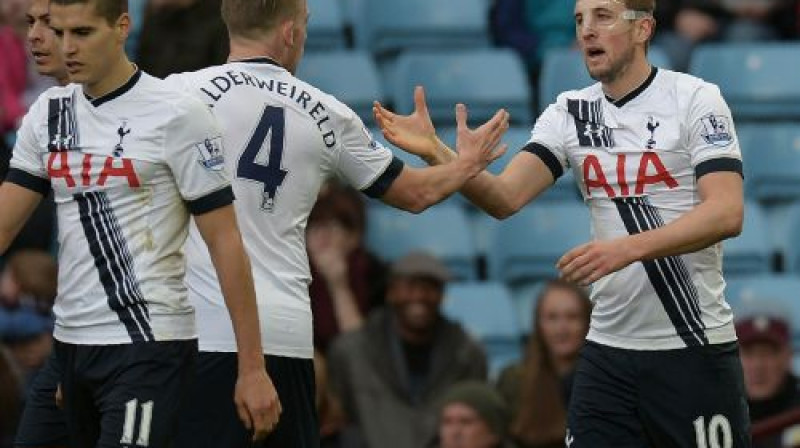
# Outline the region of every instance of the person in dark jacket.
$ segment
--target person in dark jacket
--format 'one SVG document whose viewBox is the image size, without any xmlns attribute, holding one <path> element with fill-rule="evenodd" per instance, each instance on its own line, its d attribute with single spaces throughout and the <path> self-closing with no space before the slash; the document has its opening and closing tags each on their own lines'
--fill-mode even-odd
<svg viewBox="0 0 800 448">
<path fill-rule="evenodd" d="M 751 421 L 754 428 L 766 420 L 800 408 L 800 383 L 791 370 L 792 350 L 790 336 L 791 332 L 790 323 L 783 314 L 774 311 L 767 301 L 759 304 L 759 311 L 752 313 L 744 313 L 736 322 L 736 330 L 740 346 L 740 350 Z M 753 448 L 781 448 L 785 446 L 800 446 L 800 426 L 790 425 L 767 434 L 754 436 Z"/>
<path fill-rule="evenodd" d="M 446 282 L 451 278 L 449 271 L 438 259 L 423 253 L 412 253 L 395 261 L 390 270 L 385 308 L 373 311 L 361 329 L 341 335 L 332 345 L 328 356 L 331 385 L 341 399 L 345 416 L 360 433 L 368 448 L 396 448 L 425 447 L 434 440 L 436 433 L 436 403 L 453 384 L 469 379 L 486 380 L 487 362 L 482 348 L 458 325 L 444 318 L 440 311 Z"/>
<path fill-rule="evenodd" d="M 229 52 L 227 32 L 220 13 L 221 0 L 150 0 L 140 32 L 136 61 L 142 70 L 154 76 L 162 78 L 174 73 L 198 70 L 225 62 Z"/>
</svg>

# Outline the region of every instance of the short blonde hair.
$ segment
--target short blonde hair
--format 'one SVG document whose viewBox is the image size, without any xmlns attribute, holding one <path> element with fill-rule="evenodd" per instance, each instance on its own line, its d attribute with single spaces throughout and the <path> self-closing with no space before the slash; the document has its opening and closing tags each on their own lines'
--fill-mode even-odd
<svg viewBox="0 0 800 448">
<path fill-rule="evenodd" d="M 303 0 L 222 0 L 221 14 L 231 36 L 236 36 L 252 38 L 270 32 L 282 21 L 288 18 L 296 17 L 299 13 Z"/>
</svg>

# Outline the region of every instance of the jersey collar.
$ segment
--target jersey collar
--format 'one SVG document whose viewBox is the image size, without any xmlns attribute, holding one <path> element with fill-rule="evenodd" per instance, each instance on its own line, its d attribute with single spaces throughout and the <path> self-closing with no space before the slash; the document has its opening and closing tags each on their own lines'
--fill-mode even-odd
<svg viewBox="0 0 800 448">
<path fill-rule="evenodd" d="M 118 97 L 129 91 L 138 82 L 141 77 L 142 71 L 137 67 L 134 73 L 123 85 L 112 91 L 104 95 L 94 98 L 92 98 L 84 92 L 86 98 L 95 108 Z"/>
<path fill-rule="evenodd" d="M 229 61 L 229 63 L 243 63 L 262 64 L 273 65 L 278 67 L 283 68 L 283 66 L 273 59 L 264 55 L 263 57 L 257 57 L 240 59 Z"/>
<path fill-rule="evenodd" d="M 651 67 L 651 72 L 647 79 L 638 87 L 626 95 L 619 99 L 615 100 L 606 95 L 606 98 L 608 102 L 620 108 L 622 107 L 637 97 L 647 89 L 651 85 L 655 78 L 658 72 L 658 68 L 654 66 Z"/>
</svg>

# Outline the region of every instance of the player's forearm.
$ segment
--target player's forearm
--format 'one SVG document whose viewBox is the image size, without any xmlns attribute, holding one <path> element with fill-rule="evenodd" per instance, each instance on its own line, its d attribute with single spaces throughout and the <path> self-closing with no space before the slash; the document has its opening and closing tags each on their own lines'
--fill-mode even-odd
<svg viewBox="0 0 800 448">
<path fill-rule="evenodd" d="M 737 236 L 741 231 L 743 211 L 742 202 L 733 200 L 731 201 L 718 201 L 701 203 L 691 211 L 665 226 L 657 229 L 626 237 L 629 246 L 635 260 L 639 261 L 681 255 L 701 250 L 728 238 Z"/>
<path fill-rule="evenodd" d="M 42 199 L 42 195 L 10 182 L 4 182 L 0 184 L 0 219 L 0 255 L 4 254 L 13 241 L 19 233 Z"/>
<path fill-rule="evenodd" d="M 476 176 L 470 179 L 461 187 L 460 192 L 478 207 L 497 219 L 504 219 L 516 213 L 523 204 L 515 204 L 510 200 L 513 196 L 499 178 L 487 172 L 483 171 Z M 449 163 L 457 159 L 459 155 L 439 140 L 439 146 L 435 152 L 424 160 L 430 165 L 439 165 Z"/>
<path fill-rule="evenodd" d="M 476 170 L 467 163 L 459 160 L 425 169 L 404 168 L 400 175 L 394 182 L 382 199 L 386 203 L 395 207 L 414 213 L 420 213 L 443 200 L 459 190 L 471 178 L 475 175 Z"/>
<path fill-rule="evenodd" d="M 239 232 L 234 230 L 228 230 L 225 235 L 216 235 L 216 241 L 208 241 L 209 251 L 214 264 L 228 311 L 231 319 L 236 339 L 240 371 L 252 369 L 263 369 L 264 363 L 259 320 L 251 268 L 248 258 L 244 250 Z"/>
</svg>

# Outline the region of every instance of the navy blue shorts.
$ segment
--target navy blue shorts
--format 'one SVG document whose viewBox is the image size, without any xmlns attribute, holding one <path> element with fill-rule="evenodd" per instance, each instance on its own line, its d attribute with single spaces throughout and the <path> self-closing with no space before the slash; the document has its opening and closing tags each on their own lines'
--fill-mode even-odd
<svg viewBox="0 0 800 448">
<path fill-rule="evenodd" d="M 60 378 L 55 352 L 53 351 L 31 384 L 25 406 L 16 435 L 15 446 L 20 447 L 66 447 L 70 444 L 66 418 L 62 410 L 57 407 L 55 399 L 56 392 Z"/>
<path fill-rule="evenodd" d="M 581 351 L 574 382 L 568 418 L 567 448 L 747 448 L 751 447 L 749 415 L 737 342 L 732 343 L 674 350 L 654 351 L 638 351 L 613 348 L 588 341 Z"/>
<path fill-rule="evenodd" d="M 92 448 L 172 448 L 176 430 L 179 411 L 188 391 L 188 384 L 192 379 L 197 357 L 197 340 L 152 342 L 105 346 L 72 345 L 56 341 L 55 350 L 59 366 L 66 419 L 72 446 Z"/>
<path fill-rule="evenodd" d="M 196 377 L 192 383 L 187 405 L 181 416 L 175 448 L 252 448 L 319 448 L 319 428 L 315 403 L 315 382 L 313 360 L 272 356 L 265 356 L 267 370 L 279 396 L 282 408 L 279 423 L 265 441 L 252 445 L 252 432 L 247 430 L 239 418 L 233 400 L 238 366 L 237 353 L 200 352 Z"/>
</svg>

